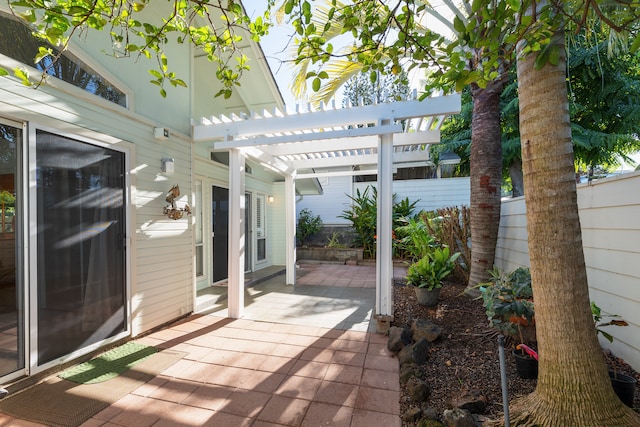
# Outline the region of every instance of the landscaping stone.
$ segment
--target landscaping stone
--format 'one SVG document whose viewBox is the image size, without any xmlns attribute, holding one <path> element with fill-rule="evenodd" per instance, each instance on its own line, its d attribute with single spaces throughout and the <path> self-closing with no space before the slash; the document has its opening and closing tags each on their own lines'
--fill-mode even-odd
<svg viewBox="0 0 640 427">
<path fill-rule="evenodd" d="M 487 403 L 487 398 L 477 391 L 469 391 L 458 397 L 452 398 L 448 403 L 447 401 L 447 406 L 451 408 L 458 408 L 467 410 L 473 413 L 481 413 L 485 411 Z"/>
<path fill-rule="evenodd" d="M 426 319 L 422 318 L 418 318 L 413 321 L 411 328 L 412 336 L 413 340 L 417 342 L 422 338 L 425 338 L 427 341 L 432 342 L 436 340 L 441 336 L 442 332 L 442 328 L 433 323 Z"/>
<path fill-rule="evenodd" d="M 443 427 L 444 425 L 443 423 L 438 420 L 429 419 L 423 418 L 417 423 L 417 427 Z"/>
<path fill-rule="evenodd" d="M 387 348 L 391 351 L 396 353 L 400 351 L 403 347 L 411 342 L 411 332 L 406 328 L 392 326 L 389 330 L 389 337 L 387 345 Z"/>
<path fill-rule="evenodd" d="M 424 365 L 428 359 L 429 355 L 429 342 L 423 338 L 416 343 L 403 347 L 401 351 L 399 352 L 398 357 L 401 365 L 408 363 L 414 363 L 418 365 Z"/>
<path fill-rule="evenodd" d="M 406 389 L 409 396 L 412 400 L 419 403 L 425 401 L 428 397 L 430 393 L 430 389 L 426 381 L 422 380 L 417 377 L 411 377 L 407 382 Z"/>
<path fill-rule="evenodd" d="M 415 407 L 411 408 L 403 414 L 402 419 L 406 422 L 414 422 L 418 420 L 422 417 L 422 410 L 418 407 Z"/>
<path fill-rule="evenodd" d="M 445 426 L 450 427 L 475 427 L 475 423 L 471 414 L 468 410 L 457 408 L 453 408 L 455 409 L 445 410 L 442 417 L 444 422 Z"/>
<path fill-rule="evenodd" d="M 409 379 L 415 376 L 418 376 L 421 372 L 421 370 L 416 363 L 407 363 L 405 364 L 401 364 L 400 369 L 399 380 L 401 384 L 406 384 Z"/>
</svg>

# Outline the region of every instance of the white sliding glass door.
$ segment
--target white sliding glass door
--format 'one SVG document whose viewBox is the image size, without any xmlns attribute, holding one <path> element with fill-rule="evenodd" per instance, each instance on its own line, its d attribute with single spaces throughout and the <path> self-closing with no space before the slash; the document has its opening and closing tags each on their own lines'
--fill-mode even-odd
<svg viewBox="0 0 640 427">
<path fill-rule="evenodd" d="M 37 130 L 35 148 L 36 170 L 36 195 L 37 247 L 36 251 L 37 275 L 34 304 L 37 339 L 35 343 L 38 367 L 104 340 L 117 336 L 127 330 L 126 277 L 126 226 L 125 153 L 44 131 Z"/>
<path fill-rule="evenodd" d="M 24 280 L 20 279 L 23 273 L 21 254 L 19 250 L 21 238 L 20 232 L 22 211 L 21 206 L 22 195 L 20 191 L 19 166 L 20 151 L 23 146 L 23 131 L 20 124 L 9 124 L 10 122 L 0 119 L 0 378 L 9 378 L 21 375 L 25 368 L 25 332 L 24 297 L 25 289 Z"/>
</svg>

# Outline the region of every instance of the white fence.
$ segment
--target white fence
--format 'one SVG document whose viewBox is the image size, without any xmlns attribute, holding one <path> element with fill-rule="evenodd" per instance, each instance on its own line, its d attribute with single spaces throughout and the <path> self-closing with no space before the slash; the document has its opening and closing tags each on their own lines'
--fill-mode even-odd
<svg viewBox="0 0 640 427">
<path fill-rule="evenodd" d="M 614 177 L 598 180 L 590 184 L 579 184 L 577 193 L 584 251 L 591 299 L 605 312 L 619 315 L 629 323 L 628 327 L 607 326 L 607 331 L 614 336 L 613 344 L 601 339 L 602 345 L 640 371 L 640 171 Z M 525 205 L 524 198 L 503 200 L 499 235 L 496 252 L 496 265 L 500 268 L 509 271 L 521 266 L 529 267 Z"/>
</svg>

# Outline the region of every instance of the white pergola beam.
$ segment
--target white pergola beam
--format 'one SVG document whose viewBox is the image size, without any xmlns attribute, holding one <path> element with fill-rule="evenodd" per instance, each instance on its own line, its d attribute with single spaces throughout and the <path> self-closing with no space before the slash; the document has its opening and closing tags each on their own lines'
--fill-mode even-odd
<svg viewBox="0 0 640 427">
<path fill-rule="evenodd" d="M 354 170 L 340 171 L 326 172 L 304 173 L 296 175 L 296 179 L 306 179 L 327 177 L 348 176 L 373 175 L 378 173 L 378 169 L 369 169 L 365 170 Z"/>
<path fill-rule="evenodd" d="M 297 143 L 313 141 L 320 141 L 330 139 L 341 139 L 372 135 L 377 135 L 381 133 L 391 133 L 402 132 L 402 125 L 389 125 L 382 127 L 370 127 L 323 131 L 282 135 L 251 137 L 246 139 L 222 141 L 216 144 L 216 148 L 234 148 L 260 146 L 258 147 L 287 143 Z"/>
<path fill-rule="evenodd" d="M 357 136 L 346 139 L 342 138 L 336 138 L 316 140 L 312 142 L 301 142 L 266 146 L 260 147 L 266 152 L 274 156 L 301 154 L 323 152 L 329 152 L 343 150 L 354 150 L 372 148 L 377 147 L 378 141 L 377 133 L 369 136 Z M 421 131 L 423 132 L 401 133 L 395 134 L 393 143 L 394 147 L 421 144 L 426 144 L 431 145 L 440 143 L 440 133 L 437 131 Z"/>
<path fill-rule="evenodd" d="M 369 165 L 378 163 L 378 154 L 359 154 L 357 155 L 348 155 L 336 157 L 329 157 L 309 159 L 294 160 L 290 163 L 295 169 L 326 168 L 331 167 Z M 425 150 L 419 151 L 394 152 L 392 156 L 393 163 L 400 163 L 423 162 L 430 159 L 429 152 Z"/>
<path fill-rule="evenodd" d="M 337 167 L 353 165 L 376 164 L 377 162 L 377 154 L 363 154 L 361 155 L 321 158 L 291 161 L 292 166 L 297 169 L 320 168 Z"/>
<path fill-rule="evenodd" d="M 242 149 L 243 153 L 257 161 L 261 164 L 269 167 L 283 174 L 290 174 L 294 172 L 294 169 L 279 159 L 261 150 L 254 147 L 251 147 Z"/>
<path fill-rule="evenodd" d="M 219 124 L 214 126 L 202 125 L 195 126 L 193 130 L 194 141 L 201 141 L 231 137 L 237 139 L 260 135 L 293 132 L 312 129 L 334 128 L 359 124 L 378 123 L 382 120 L 401 120 L 419 117 L 447 115 L 459 113 L 460 107 L 460 94 L 428 98 L 421 101 L 413 100 L 364 106 L 353 108 L 319 111 L 311 113 L 293 114 L 282 117 L 273 117 L 266 119 L 260 119 L 242 120 Z"/>
</svg>

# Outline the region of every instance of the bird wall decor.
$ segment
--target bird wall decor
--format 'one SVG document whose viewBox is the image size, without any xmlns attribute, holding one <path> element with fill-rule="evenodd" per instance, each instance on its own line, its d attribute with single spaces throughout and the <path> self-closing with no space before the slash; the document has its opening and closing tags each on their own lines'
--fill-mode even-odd
<svg viewBox="0 0 640 427">
<path fill-rule="evenodd" d="M 176 204 L 176 200 L 180 195 L 180 190 L 178 185 L 176 183 L 169 191 L 166 196 L 165 201 L 171 205 L 165 206 L 163 212 L 164 215 L 168 216 L 168 218 L 175 220 L 181 219 L 185 213 L 190 216 L 191 210 L 190 206 L 186 202 L 183 208 L 177 208 Z"/>
</svg>

